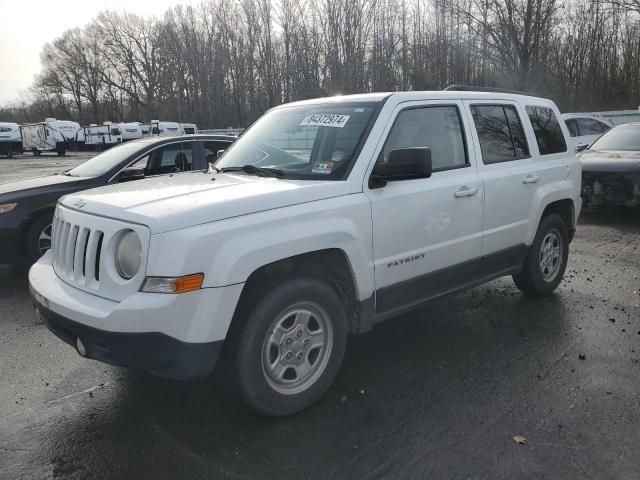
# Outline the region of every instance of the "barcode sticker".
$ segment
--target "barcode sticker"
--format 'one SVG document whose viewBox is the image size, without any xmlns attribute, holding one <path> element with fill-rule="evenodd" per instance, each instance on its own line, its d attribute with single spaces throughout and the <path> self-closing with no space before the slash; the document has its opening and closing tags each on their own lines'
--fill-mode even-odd
<svg viewBox="0 0 640 480">
<path fill-rule="evenodd" d="M 308 116 L 304 118 L 300 125 L 303 126 L 323 126 L 337 128 L 343 128 L 351 117 L 348 115 L 326 114 L 314 114 Z"/>
</svg>

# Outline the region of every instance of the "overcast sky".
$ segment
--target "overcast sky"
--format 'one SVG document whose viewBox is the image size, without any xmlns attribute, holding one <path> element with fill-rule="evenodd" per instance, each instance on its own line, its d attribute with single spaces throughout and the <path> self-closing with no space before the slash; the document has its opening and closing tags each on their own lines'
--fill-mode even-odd
<svg viewBox="0 0 640 480">
<path fill-rule="evenodd" d="M 106 9 L 131 12 L 143 15 L 154 15 L 161 16 L 167 9 L 179 4 L 200 4 L 202 0 L 66 0 L 62 1 L 48 0 L 0 0 L 0 105 L 18 99 L 18 91 L 25 90 L 32 84 L 34 76 L 40 69 L 40 54 L 42 46 L 54 39 L 67 29 L 86 25 L 101 11 Z"/>
</svg>

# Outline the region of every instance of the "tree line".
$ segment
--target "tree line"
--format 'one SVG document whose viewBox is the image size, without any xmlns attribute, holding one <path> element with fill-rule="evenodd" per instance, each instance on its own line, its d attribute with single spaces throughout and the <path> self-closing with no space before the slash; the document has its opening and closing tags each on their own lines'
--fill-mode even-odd
<svg viewBox="0 0 640 480">
<path fill-rule="evenodd" d="M 451 84 L 491 86 L 528 91 L 554 99 L 565 112 L 639 107 L 640 103 L 640 0 L 208 0 L 196 6 L 175 6 L 156 18 L 105 10 L 85 27 L 70 29 L 42 48 L 41 69 L 27 95 L 0 110 L 2 120 L 39 121 L 48 116 L 77 120 L 83 123 L 164 119 L 196 122 L 200 127 L 246 126 L 269 107 L 285 102 L 321 96 L 374 91 L 417 90 L 439 90 Z"/>
</svg>

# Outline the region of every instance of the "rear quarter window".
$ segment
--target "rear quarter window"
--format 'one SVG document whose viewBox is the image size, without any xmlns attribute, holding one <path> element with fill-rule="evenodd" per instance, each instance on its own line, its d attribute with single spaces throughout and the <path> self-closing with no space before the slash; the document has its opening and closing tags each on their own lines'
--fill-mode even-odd
<svg viewBox="0 0 640 480">
<path fill-rule="evenodd" d="M 538 106 L 527 106 L 526 110 L 532 125 L 535 135 L 540 154 L 545 155 L 567 152 L 567 147 L 566 142 L 559 122 L 554 112 L 551 108 Z"/>
</svg>

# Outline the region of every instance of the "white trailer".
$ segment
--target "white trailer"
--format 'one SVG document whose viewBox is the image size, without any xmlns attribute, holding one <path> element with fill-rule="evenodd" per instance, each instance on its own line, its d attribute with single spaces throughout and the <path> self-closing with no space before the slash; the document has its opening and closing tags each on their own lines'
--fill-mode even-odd
<svg viewBox="0 0 640 480">
<path fill-rule="evenodd" d="M 53 118 L 47 118 L 44 122 L 21 125 L 20 130 L 24 150 L 30 151 L 35 155 L 39 155 L 43 152 L 56 152 L 60 155 L 64 155 L 66 151 L 75 147 L 78 133 L 81 129 L 80 125 L 76 122 L 60 120 Z"/>
<path fill-rule="evenodd" d="M 122 123 L 114 124 L 121 132 L 123 142 L 142 138 L 146 135 L 143 135 L 143 129 L 146 130 L 147 134 L 146 136 L 149 136 L 150 126 L 146 125 L 146 129 L 142 127 L 145 126 L 138 122 L 131 122 L 129 123 Z"/>
<path fill-rule="evenodd" d="M 151 136 L 177 136 L 183 134 L 182 129 L 179 123 L 175 122 L 170 122 L 155 120 L 151 120 Z"/>
<path fill-rule="evenodd" d="M 0 155 L 5 155 L 10 158 L 12 157 L 14 153 L 22 153 L 23 149 L 19 126 L 15 123 L 4 122 L 0 122 Z"/>
<path fill-rule="evenodd" d="M 92 124 L 83 128 L 84 134 L 85 146 L 92 149 L 104 150 L 123 142 L 123 134 L 119 124 L 114 124 L 109 121 L 105 121 L 102 125 Z"/>
<path fill-rule="evenodd" d="M 183 135 L 196 134 L 198 133 L 198 128 L 196 124 L 194 123 L 180 123 L 180 127 Z"/>
</svg>

